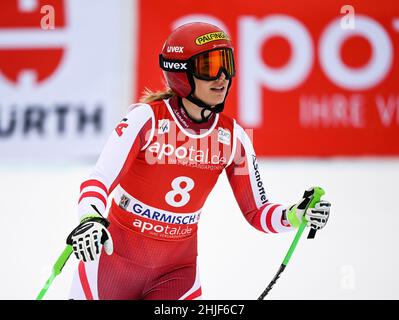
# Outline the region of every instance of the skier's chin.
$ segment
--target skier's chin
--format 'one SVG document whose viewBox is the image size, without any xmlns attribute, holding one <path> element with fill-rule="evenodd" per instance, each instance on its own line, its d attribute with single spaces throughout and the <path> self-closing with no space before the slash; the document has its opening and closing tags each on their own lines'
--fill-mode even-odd
<svg viewBox="0 0 399 320">
<path fill-rule="evenodd" d="M 205 103 L 211 106 L 211 108 L 213 108 L 217 105 L 218 105 L 224 102 L 225 95 L 221 96 L 223 95 L 219 96 L 206 99 L 208 100 L 203 100 Z"/>
</svg>

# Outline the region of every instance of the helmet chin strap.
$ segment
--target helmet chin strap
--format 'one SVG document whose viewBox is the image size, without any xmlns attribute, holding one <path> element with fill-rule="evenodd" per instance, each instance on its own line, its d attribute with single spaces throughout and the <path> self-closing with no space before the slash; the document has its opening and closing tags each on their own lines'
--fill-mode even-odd
<svg viewBox="0 0 399 320">
<path fill-rule="evenodd" d="M 205 111 L 207 110 L 214 113 L 219 113 L 223 111 L 224 109 L 225 100 L 226 100 L 232 82 L 232 78 L 229 79 L 229 81 L 225 96 L 223 102 L 214 106 L 210 106 L 200 99 L 194 96 L 195 87 L 195 83 L 192 75 L 190 80 L 192 90 L 190 94 L 186 97 L 185 98 L 196 105 L 202 108 L 201 114 L 201 118 L 202 118 L 200 121 L 192 119 L 193 120 L 198 123 L 202 123 L 208 121 L 209 117 L 210 117 L 211 113 L 206 117 L 205 116 Z M 187 114 L 189 114 L 188 113 L 183 104 L 181 100 L 181 103 Z"/>
<path fill-rule="evenodd" d="M 198 123 L 202 123 L 208 121 L 208 120 L 211 115 L 211 113 L 208 114 L 208 116 L 205 116 L 205 114 L 206 110 L 210 110 L 210 106 L 207 105 L 200 100 L 194 97 L 192 99 L 188 97 L 185 98 L 199 107 L 199 103 L 206 105 L 206 107 L 202 107 L 201 105 L 202 110 L 201 111 L 201 120 L 194 119 L 194 118 L 190 116 L 190 113 L 189 113 L 184 105 L 181 97 L 178 97 L 178 102 L 179 106 L 183 108 L 186 114 L 193 122 Z"/>
<path fill-rule="evenodd" d="M 185 98 L 199 107 L 202 108 L 201 113 L 201 117 L 202 119 L 200 121 L 196 120 L 198 122 L 206 122 L 209 118 L 211 114 L 211 113 L 207 116 L 205 116 L 205 112 L 208 111 L 215 113 L 218 113 L 223 111 L 224 106 L 224 102 L 213 107 L 207 104 L 203 101 L 202 100 L 197 98 L 192 95 L 189 96 Z"/>
</svg>

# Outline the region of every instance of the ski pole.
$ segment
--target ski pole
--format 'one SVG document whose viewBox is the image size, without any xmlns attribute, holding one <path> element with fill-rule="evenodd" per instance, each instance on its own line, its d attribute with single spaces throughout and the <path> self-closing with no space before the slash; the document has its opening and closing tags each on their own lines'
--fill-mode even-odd
<svg viewBox="0 0 399 320">
<path fill-rule="evenodd" d="M 42 299 L 46 293 L 56 276 L 58 276 L 61 272 L 73 251 L 73 249 L 71 245 L 67 245 L 53 266 L 51 275 L 40 292 L 36 298 L 36 300 L 42 300 Z"/>
<path fill-rule="evenodd" d="M 289 249 L 278 271 L 272 280 L 267 287 L 258 298 L 258 300 L 263 300 L 268 293 L 271 289 L 287 266 L 292 255 L 307 224 L 305 217 L 302 217 L 302 222 Z M 313 208 L 317 202 L 319 202 L 321 198 L 326 192 L 320 187 L 314 187 L 314 193 L 306 208 L 304 212 L 309 208 Z M 308 237 L 309 239 L 310 232 Z"/>
</svg>

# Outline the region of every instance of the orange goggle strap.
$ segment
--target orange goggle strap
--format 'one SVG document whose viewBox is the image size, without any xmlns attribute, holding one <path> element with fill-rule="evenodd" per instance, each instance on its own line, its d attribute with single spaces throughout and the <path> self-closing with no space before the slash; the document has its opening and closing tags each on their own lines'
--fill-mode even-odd
<svg viewBox="0 0 399 320">
<path fill-rule="evenodd" d="M 166 71 L 175 72 L 191 72 L 190 60 L 177 60 L 165 59 L 160 53 L 159 58 L 159 64 L 162 70 Z"/>
</svg>

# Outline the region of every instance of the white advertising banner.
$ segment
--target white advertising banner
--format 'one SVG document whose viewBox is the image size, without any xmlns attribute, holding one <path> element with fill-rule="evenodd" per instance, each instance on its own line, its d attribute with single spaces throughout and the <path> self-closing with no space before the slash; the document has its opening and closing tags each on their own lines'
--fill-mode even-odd
<svg viewBox="0 0 399 320">
<path fill-rule="evenodd" d="M 132 65 L 131 44 L 133 40 L 132 32 L 133 1 L 84 0 L 8 0 L 0 2 L 0 159 L 50 158 L 75 159 L 86 157 L 97 156 L 113 128 L 129 105 L 130 100 Z"/>
</svg>

